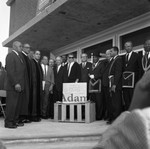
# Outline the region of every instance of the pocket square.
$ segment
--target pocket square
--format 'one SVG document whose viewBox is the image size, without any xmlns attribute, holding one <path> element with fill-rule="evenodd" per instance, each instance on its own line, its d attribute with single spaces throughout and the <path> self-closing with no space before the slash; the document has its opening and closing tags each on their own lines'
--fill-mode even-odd
<svg viewBox="0 0 150 149">
<path fill-rule="evenodd" d="M 89 93 L 100 93 L 101 91 L 101 80 L 100 79 L 96 80 L 94 79 L 90 79 L 89 84 Z"/>
<path fill-rule="evenodd" d="M 122 86 L 122 87 L 127 88 L 134 88 L 134 82 L 135 76 L 134 78 L 135 74 L 134 72 L 126 71 L 127 72 L 123 72 Z"/>
</svg>

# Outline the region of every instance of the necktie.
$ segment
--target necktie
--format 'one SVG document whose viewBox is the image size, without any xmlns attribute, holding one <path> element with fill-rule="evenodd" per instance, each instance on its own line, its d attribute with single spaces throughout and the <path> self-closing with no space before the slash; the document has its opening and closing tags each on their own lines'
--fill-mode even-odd
<svg viewBox="0 0 150 149">
<path fill-rule="evenodd" d="M 145 58 L 148 62 L 148 54 L 150 53 L 146 52 L 145 54 Z"/>
<path fill-rule="evenodd" d="M 146 52 L 144 56 L 144 62 L 146 68 L 147 66 L 148 58 L 148 54 L 150 53 Z"/>
<path fill-rule="evenodd" d="M 70 63 L 68 63 L 67 68 L 68 72 L 69 71 L 70 65 Z"/>
<path fill-rule="evenodd" d="M 44 65 L 44 74 L 46 78 L 46 65 Z"/>
<path fill-rule="evenodd" d="M 126 56 L 126 62 L 128 62 L 129 57 L 129 53 L 127 53 Z"/>
<path fill-rule="evenodd" d="M 85 63 L 84 61 L 82 64 L 83 69 L 84 68 L 86 64 Z"/>
<path fill-rule="evenodd" d="M 70 64 L 69 62 L 67 66 L 68 75 L 69 77 L 69 74 Z"/>
</svg>

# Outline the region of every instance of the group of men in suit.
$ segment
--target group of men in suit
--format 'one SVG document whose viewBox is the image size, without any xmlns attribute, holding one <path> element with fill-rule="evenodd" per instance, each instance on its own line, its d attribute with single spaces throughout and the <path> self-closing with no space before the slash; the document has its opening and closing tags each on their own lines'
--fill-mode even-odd
<svg viewBox="0 0 150 149">
<path fill-rule="evenodd" d="M 36 50 L 34 52 L 30 50 L 30 46 L 31 45 L 27 44 L 22 45 L 20 41 L 15 41 L 13 44 L 13 48 L 11 52 L 7 54 L 6 61 L 6 70 L 7 74 L 6 89 L 7 93 L 6 102 L 6 110 L 5 127 L 8 128 L 16 128 L 20 126 L 24 126 L 24 123 L 37 122 L 41 120 L 42 98 L 43 97 L 42 90 L 42 84 L 43 76 L 42 69 L 39 62 L 40 58 L 40 51 Z"/>
<path fill-rule="evenodd" d="M 88 61 L 86 67 L 83 67 L 84 62 L 84 58 L 83 57 L 87 56 L 87 55 L 83 53 L 81 57 L 81 59 L 82 63 L 80 64 L 81 72 L 81 77 L 80 82 L 87 82 L 88 85 L 93 79 L 93 82 L 96 82 L 99 78 L 101 81 L 101 91 L 94 92 L 92 93 L 88 93 L 88 96 L 89 100 L 94 101 L 96 104 L 96 119 L 99 120 L 104 119 L 108 121 L 107 123 L 109 124 L 113 122 L 120 114 L 123 110 L 128 110 L 132 101 L 134 89 L 136 84 L 140 79 L 143 75 L 145 73 L 149 70 L 150 66 L 150 54 L 149 56 L 150 48 L 150 40 L 146 40 L 145 44 L 144 45 L 144 51 L 141 52 L 143 53 L 138 53 L 133 51 L 133 44 L 131 41 L 127 41 L 124 45 L 124 48 L 126 52 L 124 55 L 118 55 L 119 50 L 118 47 L 113 47 L 109 50 L 106 51 L 106 59 L 104 60 L 100 60 L 99 58 L 99 54 L 93 54 L 93 62 L 91 65 Z"/>
<path fill-rule="evenodd" d="M 53 59 L 49 59 L 49 67 L 48 64 L 48 56 L 43 56 L 40 64 L 40 50 L 32 51 L 29 44 L 24 44 L 23 48 L 21 43 L 16 40 L 13 44 L 13 48 L 12 52 L 8 53 L 6 60 L 7 82 L 6 116 L 5 123 L 5 128 L 17 128 L 17 126 L 22 126 L 26 123 L 33 121 L 40 121 L 41 117 L 45 119 L 49 117 L 53 118 L 54 112 L 53 114 L 54 103 L 58 101 L 62 102 L 63 94 L 63 83 L 68 83 L 87 82 L 87 99 L 95 102 L 96 106 L 96 119 L 99 120 L 103 119 L 107 119 L 109 124 L 118 117 L 123 110 L 123 104 L 124 106 L 124 110 L 128 110 L 132 99 L 134 89 L 136 82 L 140 79 L 144 72 L 148 71 L 150 67 L 149 53 L 150 49 L 150 40 L 147 40 L 144 45 L 144 55 L 141 55 L 133 51 L 133 45 L 131 41 L 127 41 L 124 46 L 126 54 L 122 56 L 117 55 L 119 51 L 118 47 L 113 47 L 109 50 L 106 51 L 106 59 L 102 60 L 100 58 L 100 53 L 93 53 L 93 63 L 88 62 L 88 56 L 86 53 L 82 53 L 81 58 L 81 65 L 76 62 L 73 54 L 68 54 L 67 58 L 64 56 L 57 56 L 55 65 Z M 89 86 L 94 87 L 95 82 L 98 83 L 98 87 L 96 91 L 89 91 Z M 49 106 L 51 111 L 49 113 Z"/>
<path fill-rule="evenodd" d="M 123 110 L 129 110 L 132 101 L 134 90 L 136 84 L 147 71 L 149 70 L 150 66 L 150 60 L 148 56 L 150 51 L 150 40 L 146 40 L 145 44 L 144 45 L 144 49 L 141 53 L 137 53 L 133 51 L 133 43 L 130 41 L 125 42 L 124 47 L 124 48 L 126 52 L 123 56 L 118 56 L 118 49 L 117 47 L 113 47 L 110 51 L 111 58 L 109 60 L 102 77 L 102 87 L 104 95 L 103 97 L 104 99 L 104 103 L 106 104 L 105 115 L 108 120 L 108 123 L 112 123 L 120 114 Z"/>
</svg>

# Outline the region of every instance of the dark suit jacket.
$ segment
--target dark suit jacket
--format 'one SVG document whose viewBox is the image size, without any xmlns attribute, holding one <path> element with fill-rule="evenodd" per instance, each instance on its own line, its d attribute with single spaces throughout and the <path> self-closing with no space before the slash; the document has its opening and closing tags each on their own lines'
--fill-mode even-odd
<svg viewBox="0 0 150 149">
<path fill-rule="evenodd" d="M 82 64 L 83 63 L 80 64 L 81 72 L 81 77 L 80 82 L 87 82 L 88 84 L 89 80 L 89 74 L 92 70 L 92 63 L 88 62 L 87 62 L 85 67 L 83 69 Z"/>
<path fill-rule="evenodd" d="M 91 68 L 90 75 L 94 75 L 94 78 L 97 79 L 102 79 L 102 74 L 103 74 L 105 69 L 105 65 L 104 61 L 99 61 L 95 68 L 93 69 L 92 70 Z"/>
<path fill-rule="evenodd" d="M 25 88 L 23 93 L 22 102 L 23 107 L 21 109 L 21 113 L 22 115 L 26 115 L 28 114 L 28 110 L 29 102 L 31 98 L 30 96 L 31 90 L 31 72 L 30 61 L 28 57 L 29 56 L 27 56 L 23 53 L 22 52 L 20 56 L 22 57 L 22 58 L 24 62 L 26 70 L 25 68 Z"/>
<path fill-rule="evenodd" d="M 22 55 L 24 61 L 26 65 L 26 67 L 27 74 L 28 80 L 30 85 L 31 74 L 31 70 L 30 65 L 31 65 L 30 62 L 30 58 L 29 60 L 28 56 L 26 56 L 23 52 Z M 26 79 L 26 81 L 27 81 L 27 80 Z"/>
<path fill-rule="evenodd" d="M 12 51 L 10 54 L 9 52 L 6 58 L 6 63 L 7 79 L 7 84 L 6 89 L 9 90 L 13 90 L 13 91 L 15 90 L 15 86 L 16 84 L 20 84 L 22 89 L 23 90 L 24 90 L 25 80 L 25 64 L 24 64 L 22 59 L 14 52 Z"/>
<path fill-rule="evenodd" d="M 144 70 L 142 66 L 144 55 L 143 56 L 143 51 L 140 51 L 139 54 L 141 67 L 141 72 L 140 70 L 141 77 L 140 78 L 143 76 L 144 72 Z M 149 67 L 150 63 L 150 57 L 148 60 L 148 64 L 147 64 Z"/>
<path fill-rule="evenodd" d="M 118 56 L 113 60 L 111 66 L 112 64 L 112 68 L 110 65 L 110 71 L 109 69 L 110 75 L 114 75 L 114 85 L 116 85 L 116 88 L 121 89 L 122 87 L 122 70 L 123 66 L 122 59 L 120 56 Z"/>
<path fill-rule="evenodd" d="M 30 59 L 31 65 L 30 64 L 31 68 L 31 98 L 29 102 L 29 111 L 32 116 L 36 116 L 37 114 L 37 100 L 39 100 L 39 98 L 37 96 L 37 75 L 36 64 L 34 60 L 32 59 Z"/>
<path fill-rule="evenodd" d="M 37 112 L 37 116 L 40 116 L 41 112 L 41 102 L 43 97 L 42 86 L 43 75 L 41 65 L 37 62 L 35 62 L 37 61 L 33 59 L 34 64 L 35 66 L 36 72 L 35 76 L 36 74 L 36 80 L 33 81 L 36 81 L 36 85 L 38 86 L 35 87 L 36 91 L 35 94 L 36 92 L 37 97 L 38 98 L 34 100 L 36 100 Z"/>
<path fill-rule="evenodd" d="M 108 62 L 110 61 L 106 60 L 104 62 L 105 66 L 102 76 L 102 85 L 105 87 L 109 87 L 109 78 L 108 80 L 109 71 L 112 61 Z"/>
<path fill-rule="evenodd" d="M 66 77 L 67 73 L 65 73 L 65 69 L 64 66 L 61 66 L 58 72 L 57 71 L 57 67 L 54 67 L 54 77 L 55 83 L 54 87 L 57 91 L 62 92 L 63 83 L 68 81 L 66 79 L 67 77 L 67 75 Z"/>
<path fill-rule="evenodd" d="M 81 75 L 81 70 L 79 64 L 76 62 L 75 61 L 71 69 L 70 74 L 67 78 L 66 80 L 68 80 L 66 81 L 71 83 L 72 81 L 72 83 L 76 81 L 76 79 L 79 79 L 80 81 Z M 67 72 L 67 64 L 65 67 L 65 72 Z"/>
<path fill-rule="evenodd" d="M 126 71 L 130 71 L 135 73 L 135 84 L 141 77 L 141 69 L 142 69 L 141 65 L 142 67 L 141 63 L 140 58 L 138 54 L 134 52 L 132 52 L 131 56 L 129 60 L 130 61 L 126 61 L 126 55 L 123 55 L 123 72 Z"/>
</svg>

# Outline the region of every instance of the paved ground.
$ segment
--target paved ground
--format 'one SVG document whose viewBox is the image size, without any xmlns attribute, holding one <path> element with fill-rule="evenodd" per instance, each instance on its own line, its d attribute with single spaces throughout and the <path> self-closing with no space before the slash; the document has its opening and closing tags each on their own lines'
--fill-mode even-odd
<svg viewBox="0 0 150 149">
<path fill-rule="evenodd" d="M 10 129 L 4 128 L 4 123 L 3 118 L 0 118 L 0 138 L 7 147 L 9 149 L 26 149 L 30 148 L 35 149 L 33 148 L 40 149 L 48 149 L 52 148 L 73 149 L 77 148 L 80 149 L 80 148 L 85 149 L 89 149 L 96 145 L 101 134 L 103 132 L 109 127 L 106 123 L 105 121 L 97 121 L 89 124 L 81 123 L 70 123 L 54 122 L 54 121 L 50 119 L 46 120 L 42 120 L 41 122 L 34 122 L 29 124 L 25 124 L 25 126 L 21 127 L 16 128 L 18 129 Z"/>
</svg>

